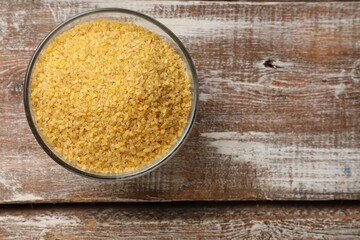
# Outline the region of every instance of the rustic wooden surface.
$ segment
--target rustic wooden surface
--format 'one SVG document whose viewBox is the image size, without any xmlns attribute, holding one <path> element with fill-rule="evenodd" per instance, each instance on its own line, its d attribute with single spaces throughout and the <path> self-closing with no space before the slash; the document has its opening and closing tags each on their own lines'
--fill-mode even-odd
<svg viewBox="0 0 360 240">
<path fill-rule="evenodd" d="M 71 0 L 11 1 L 0 0 L 0 203 L 128 201 L 226 200 L 307 200 L 360 199 L 360 2 L 304 3 L 193 2 L 165 1 L 75 1 Z M 200 109 L 195 128 L 186 144 L 173 159 L 152 173 L 137 179 L 124 182 L 95 181 L 77 176 L 65 170 L 50 159 L 37 144 L 26 122 L 22 100 L 22 85 L 27 65 L 34 50 L 44 36 L 56 25 L 75 14 L 99 7 L 119 7 L 137 10 L 156 18 L 175 32 L 187 47 L 196 64 L 200 83 Z M 277 61 L 264 64 L 269 58 Z"/>
<path fill-rule="evenodd" d="M 60 240 L 85 239 L 205 239 L 250 239 L 259 240 L 282 239 L 317 239 L 326 240 L 335 239 L 354 240 L 360 238 L 360 206 L 353 204 L 340 205 L 328 204 L 290 204 L 286 203 L 268 204 L 230 203 L 192 204 L 162 204 L 111 205 L 61 206 L 33 206 L 19 207 L 0 212 L 0 236 L 1 240 L 24 239 Z"/>
</svg>

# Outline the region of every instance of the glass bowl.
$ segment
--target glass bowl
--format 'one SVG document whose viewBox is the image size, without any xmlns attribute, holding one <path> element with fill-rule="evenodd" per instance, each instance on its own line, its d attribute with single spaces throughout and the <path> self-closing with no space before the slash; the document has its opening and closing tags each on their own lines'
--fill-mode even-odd
<svg viewBox="0 0 360 240">
<path fill-rule="evenodd" d="M 60 165 L 73 172 L 83 176 L 99 179 L 116 179 L 123 180 L 135 177 L 140 176 L 153 170 L 158 167 L 174 155 L 177 150 L 182 146 L 189 134 L 195 121 L 198 105 L 198 82 L 195 68 L 192 59 L 182 43 L 176 36 L 176 35 L 161 23 L 154 19 L 148 16 L 131 10 L 115 8 L 109 9 L 99 9 L 83 13 L 72 18 L 64 22 L 58 26 L 46 36 L 35 51 L 28 66 L 25 78 L 24 87 L 24 104 L 27 120 L 32 131 L 36 139 L 45 152 Z M 98 20 L 103 19 L 115 20 L 123 22 L 130 22 L 143 27 L 161 36 L 166 41 L 170 43 L 177 52 L 183 61 L 191 82 L 192 106 L 188 118 L 188 122 L 182 134 L 177 141 L 165 155 L 151 164 L 133 172 L 115 175 L 111 175 L 85 171 L 73 164 L 63 159 L 59 154 L 54 151 L 52 147 L 43 137 L 41 132 L 37 126 L 33 113 L 31 99 L 31 89 L 32 73 L 39 56 L 42 52 L 57 36 L 79 24 Z"/>
</svg>

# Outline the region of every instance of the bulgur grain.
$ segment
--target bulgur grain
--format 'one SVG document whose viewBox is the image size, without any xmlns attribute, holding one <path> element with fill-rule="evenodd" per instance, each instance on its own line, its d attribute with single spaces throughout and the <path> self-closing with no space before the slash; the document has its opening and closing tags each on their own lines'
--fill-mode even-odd
<svg viewBox="0 0 360 240">
<path fill-rule="evenodd" d="M 190 81 L 181 59 L 169 43 L 165 42 L 161 37 L 141 27 L 134 24 L 108 20 L 99 20 L 94 22 L 81 24 L 61 34 L 44 50 L 34 68 L 31 86 L 31 101 L 36 123 L 42 134 L 55 151 L 67 161 L 86 171 L 107 174 L 117 174 L 134 171 L 152 163 L 169 151 L 172 146 L 183 132 L 186 125 L 191 106 Z"/>
</svg>

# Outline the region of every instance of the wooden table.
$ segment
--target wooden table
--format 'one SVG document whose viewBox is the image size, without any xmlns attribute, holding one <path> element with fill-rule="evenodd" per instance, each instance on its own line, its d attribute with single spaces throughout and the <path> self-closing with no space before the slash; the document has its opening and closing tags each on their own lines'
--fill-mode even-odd
<svg viewBox="0 0 360 240">
<path fill-rule="evenodd" d="M 356 202 L 285 202 L 285 200 L 360 200 L 360 2 L 324 2 L 314 3 L 292 2 L 234 2 L 118 1 L 95 0 L 91 1 L 56 0 L 11 1 L 0 0 L 0 239 L 78 239 L 122 238 L 269 239 L 360 239 L 360 205 Z M 158 19 L 177 34 L 189 51 L 197 67 L 200 87 L 200 109 L 195 126 L 188 140 L 176 156 L 154 172 L 139 178 L 123 182 L 97 181 L 77 176 L 60 167 L 45 154 L 36 142 L 25 119 L 22 98 L 24 76 L 28 62 L 36 47 L 52 28 L 68 18 L 84 11 L 102 7 L 119 7 L 139 11 Z M 276 200 L 282 202 L 242 202 L 246 200 Z"/>
</svg>

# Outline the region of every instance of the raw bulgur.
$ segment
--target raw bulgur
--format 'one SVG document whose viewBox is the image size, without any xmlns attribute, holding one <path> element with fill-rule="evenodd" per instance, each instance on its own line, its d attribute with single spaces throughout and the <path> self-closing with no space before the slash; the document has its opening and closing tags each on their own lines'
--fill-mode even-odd
<svg viewBox="0 0 360 240">
<path fill-rule="evenodd" d="M 116 174 L 133 171 L 152 163 L 168 152 L 183 132 L 186 125 L 191 105 L 190 81 L 181 59 L 170 44 L 166 42 L 159 36 L 141 27 L 134 24 L 108 20 L 99 20 L 94 22 L 81 24 L 59 35 L 43 52 L 37 62 L 32 76 L 31 93 L 31 101 L 36 123 L 42 134 L 55 151 L 67 161 L 87 171 L 108 174 Z"/>
</svg>

